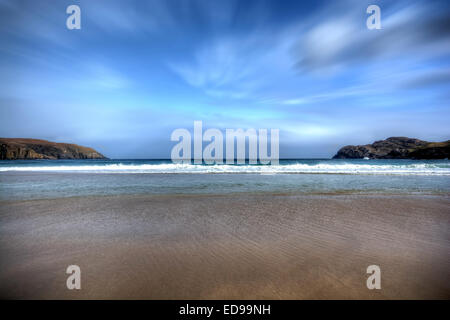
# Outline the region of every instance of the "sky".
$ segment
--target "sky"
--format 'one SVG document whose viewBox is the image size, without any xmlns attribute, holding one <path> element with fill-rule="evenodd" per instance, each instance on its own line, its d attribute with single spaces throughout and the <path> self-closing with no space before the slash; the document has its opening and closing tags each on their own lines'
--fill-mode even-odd
<svg viewBox="0 0 450 320">
<path fill-rule="evenodd" d="M 341 147 L 350 144 L 365 144 L 392 136 L 406 136 L 432 141 L 450 140 L 450 1 L 416 0 L 369 1 L 359 0 L 322 1 L 208 0 L 95 0 L 0 0 L 0 137 L 36 138 L 90 146 L 111 158 L 169 158 L 174 142 L 170 141 L 170 133 L 177 128 L 186 128 L 192 132 L 194 120 L 202 120 L 204 128 L 280 129 L 280 158 L 329 158 Z M 66 8 L 74 3 L 81 8 L 81 30 L 68 30 Z M 381 10 L 381 29 L 369 30 L 366 26 L 367 6 L 377 4 Z"/>
</svg>

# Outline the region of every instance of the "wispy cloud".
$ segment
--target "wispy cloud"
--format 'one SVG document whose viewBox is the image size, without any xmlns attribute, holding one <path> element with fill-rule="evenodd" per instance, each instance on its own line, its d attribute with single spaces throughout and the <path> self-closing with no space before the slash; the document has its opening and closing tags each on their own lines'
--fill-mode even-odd
<svg viewBox="0 0 450 320">
<path fill-rule="evenodd" d="M 390 3 L 383 2 L 382 19 L 382 29 L 374 31 L 364 28 L 366 16 L 362 15 L 365 1 L 360 2 L 341 2 L 329 7 L 315 17 L 317 23 L 305 31 L 304 37 L 300 38 L 296 48 L 297 56 L 297 65 L 300 69 L 308 71 L 317 71 L 360 64 L 366 64 L 381 59 L 393 59 L 407 55 L 411 58 L 424 60 L 436 56 L 450 53 L 450 46 L 444 44 L 450 42 L 450 25 L 448 21 L 449 10 L 447 6 L 434 2 L 434 6 L 424 2 L 413 1 Z"/>
<path fill-rule="evenodd" d="M 264 66 L 267 56 L 261 52 L 261 44 L 258 38 L 243 38 L 233 39 L 221 38 L 208 45 L 203 46 L 194 52 L 194 57 L 191 61 L 185 62 L 173 62 L 169 63 L 169 67 L 184 80 L 190 85 L 197 88 L 203 89 L 205 93 L 218 96 L 222 96 L 228 92 L 231 97 L 244 97 L 248 95 L 252 89 L 258 86 L 262 79 L 257 77 L 263 72 Z"/>
</svg>

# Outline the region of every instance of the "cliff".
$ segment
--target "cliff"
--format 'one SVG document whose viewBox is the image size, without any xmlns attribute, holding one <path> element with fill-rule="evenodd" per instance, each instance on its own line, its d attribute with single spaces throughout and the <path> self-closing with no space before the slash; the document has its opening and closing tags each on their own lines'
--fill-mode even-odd
<svg viewBox="0 0 450 320">
<path fill-rule="evenodd" d="M 86 147 L 73 144 L 57 143 L 44 140 L 15 138 L 0 138 L 0 160 L 34 159 L 108 159 L 95 150 L 91 148 Z"/>
<path fill-rule="evenodd" d="M 371 159 L 444 159 L 450 157 L 450 140 L 442 142 L 429 142 L 417 139 L 402 137 L 390 137 L 389 139 L 377 141 L 372 144 L 362 145 L 355 146 L 351 145 L 341 148 L 333 158 L 334 159 L 362 158 L 367 157 Z"/>
</svg>

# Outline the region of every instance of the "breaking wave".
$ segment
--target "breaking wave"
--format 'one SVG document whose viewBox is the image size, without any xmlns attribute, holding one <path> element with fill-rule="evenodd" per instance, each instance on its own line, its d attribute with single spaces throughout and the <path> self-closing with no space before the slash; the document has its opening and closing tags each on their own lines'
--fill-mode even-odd
<svg viewBox="0 0 450 320">
<path fill-rule="evenodd" d="M 0 166 L 0 172 L 72 172 L 111 173 L 164 173 L 169 174 L 214 173 L 244 173 L 267 174 L 365 174 L 408 175 L 450 175 L 450 165 L 447 161 L 437 163 L 424 163 L 390 164 L 383 163 L 377 164 L 345 163 L 317 163 L 313 164 L 303 163 L 290 163 L 275 165 L 203 165 L 186 164 L 164 163 L 142 163 L 138 164 L 118 163 L 87 164 L 73 165 L 44 165 L 22 166 Z"/>
</svg>

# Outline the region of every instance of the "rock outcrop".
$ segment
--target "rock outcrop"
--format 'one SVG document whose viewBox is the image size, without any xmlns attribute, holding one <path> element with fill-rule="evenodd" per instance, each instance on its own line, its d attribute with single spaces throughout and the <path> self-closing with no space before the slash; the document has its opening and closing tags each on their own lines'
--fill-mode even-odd
<svg viewBox="0 0 450 320">
<path fill-rule="evenodd" d="M 381 159 L 445 159 L 450 157 L 450 140 L 442 142 L 429 142 L 417 139 L 402 137 L 390 137 L 389 139 L 377 141 L 372 144 L 352 146 L 352 145 L 342 147 L 332 159 L 356 159 L 360 158 Z"/>
<path fill-rule="evenodd" d="M 15 138 L 0 138 L 0 160 L 38 159 L 107 159 L 107 158 L 92 148 L 85 147 L 73 144 L 57 143 L 44 140 Z"/>
</svg>

